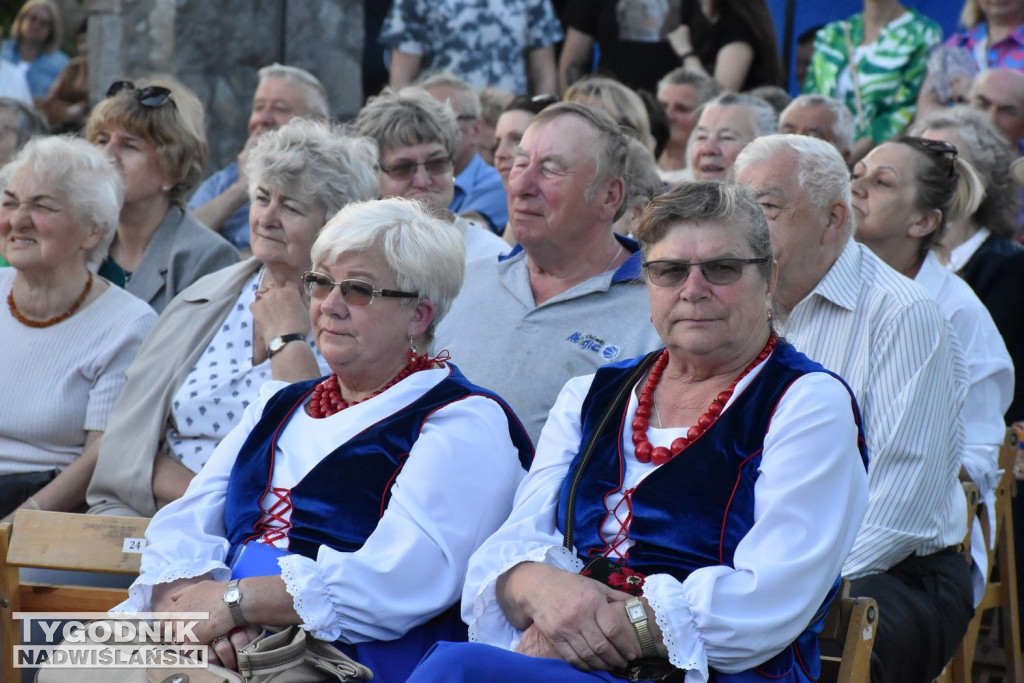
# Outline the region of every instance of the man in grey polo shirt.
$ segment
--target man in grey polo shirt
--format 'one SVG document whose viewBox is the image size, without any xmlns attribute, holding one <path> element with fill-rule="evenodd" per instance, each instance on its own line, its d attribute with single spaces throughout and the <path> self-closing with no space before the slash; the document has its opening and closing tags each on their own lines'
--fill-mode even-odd
<svg viewBox="0 0 1024 683">
<path fill-rule="evenodd" d="M 645 285 L 640 282 L 641 256 L 636 243 L 612 232 L 612 223 L 622 213 L 626 190 L 626 140 L 614 121 L 604 112 L 578 103 L 557 103 L 541 112 L 524 132 L 509 179 L 509 223 L 519 245 L 506 257 L 481 259 L 468 263 L 463 289 L 437 330 L 434 350 L 449 349 L 453 360 L 470 380 L 500 394 L 516 412 L 535 443 L 563 383 L 575 376 L 590 374 L 606 363 L 637 356 L 661 346 L 652 324 Z"/>
</svg>

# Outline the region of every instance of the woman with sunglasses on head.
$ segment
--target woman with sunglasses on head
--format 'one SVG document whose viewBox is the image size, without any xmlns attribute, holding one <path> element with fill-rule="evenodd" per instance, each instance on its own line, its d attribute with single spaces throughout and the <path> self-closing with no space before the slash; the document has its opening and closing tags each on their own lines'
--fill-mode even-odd
<svg viewBox="0 0 1024 683">
<path fill-rule="evenodd" d="M 989 311 L 1006 344 L 1019 378 L 1024 372 L 1024 318 L 1020 314 L 1019 296 L 1024 289 L 1024 250 L 1015 239 L 1020 202 L 1010 166 L 1020 153 L 986 114 L 963 104 L 934 112 L 918 120 L 910 129 L 910 134 L 954 144 L 962 157 L 979 172 L 986 194 L 975 211 L 957 221 L 947 220 L 947 227 L 935 250 L 947 267 L 965 280 Z M 1014 398 L 1005 416 L 1008 423 L 1024 419 L 1024 380 L 1014 385 Z"/>
<path fill-rule="evenodd" d="M 385 88 L 380 95 L 370 98 L 361 110 L 352 125 L 353 133 L 374 138 L 379 149 L 381 197 L 402 197 L 416 200 L 440 215 L 446 215 L 464 235 L 466 260 L 508 252 L 508 245 L 484 225 L 463 216 L 457 216 L 447 211 L 455 192 L 454 164 L 453 160 L 460 143 L 461 133 L 455 114 L 450 106 L 437 100 L 421 88 L 407 87 L 398 92 Z"/>
<path fill-rule="evenodd" d="M 211 613 L 195 632 L 225 666 L 235 667 L 235 654 L 264 626 L 300 625 L 314 637 L 331 642 L 371 669 L 379 683 L 403 682 L 425 651 L 437 640 L 465 640 L 458 604 L 469 554 L 507 517 L 515 490 L 532 456 L 531 441 L 503 401 L 471 383 L 448 361 L 418 352 L 430 347 L 435 327 L 462 286 L 464 253 L 459 230 L 417 203 L 398 198 L 347 205 L 328 222 L 312 247 L 312 269 L 304 276 L 314 340 L 330 368 L 328 377 L 293 384 L 267 383 L 182 498 L 158 512 L 149 526 L 140 575 L 120 610 Z"/>
<path fill-rule="evenodd" d="M 653 324 L 666 347 L 643 358 L 614 363 L 566 383 L 541 434 L 534 463 L 519 489 L 510 519 L 471 557 L 462 601 L 473 644 L 439 645 L 422 663 L 409 681 L 614 681 L 616 675 L 630 680 L 813 681 L 819 676 L 815 628 L 823 619 L 867 504 L 866 460 L 855 399 L 843 381 L 801 354 L 773 332 L 771 301 L 777 279 L 766 220 L 751 192 L 738 185 L 710 181 L 678 184 L 651 202 L 636 233 L 643 255 Z"/>
<path fill-rule="evenodd" d="M 147 305 L 93 274 L 114 234 L 123 187 L 119 174 L 102 154 L 81 140 L 58 137 L 35 137 L 0 173 L 0 252 L 12 267 L 0 269 L 0 332 L 3 343 L 0 370 L 5 395 L 0 400 L 0 519 L 20 505 L 27 508 L 68 511 L 80 509 L 96 457 L 96 448 L 124 382 L 124 374 L 157 317 Z"/>
<path fill-rule="evenodd" d="M 376 152 L 371 140 L 345 137 L 326 123 L 299 118 L 259 138 L 245 167 L 250 189 L 250 238 L 254 257 L 203 277 L 170 302 L 128 373 L 128 381 L 100 448 L 99 462 L 87 496 L 94 512 L 150 516 L 160 507 L 179 497 L 225 435 L 236 425 L 264 382 L 271 380 L 300 381 L 323 375 L 328 367 L 313 344 L 308 315 L 308 302 L 301 285 L 302 274 L 310 268 L 310 247 L 327 218 L 349 202 L 377 198 Z"/>
<path fill-rule="evenodd" d="M 87 139 L 108 154 L 125 177 L 125 196 L 116 237 L 99 274 L 147 302 L 159 313 L 176 295 L 201 277 L 238 261 L 238 253 L 228 241 L 209 230 L 185 210 L 185 199 L 201 178 L 208 154 L 202 105 L 193 92 L 171 77 L 157 77 L 134 82 L 118 81 L 111 85 L 104 100 L 90 114 L 85 130 Z"/>
<path fill-rule="evenodd" d="M 956 332 L 967 363 L 970 383 L 962 414 L 965 440 L 962 478 L 968 477 L 978 486 L 982 499 L 990 495 L 999 481 L 998 452 L 1006 436 L 1003 417 L 1013 397 L 1013 364 L 991 315 L 966 282 L 944 267 L 933 250 L 943 239 L 947 225 L 956 224 L 975 213 L 986 193 L 979 173 L 958 154 L 957 146 L 947 141 L 905 136 L 879 145 L 854 166 L 851 178 L 851 206 L 856 228 L 855 239 L 869 247 L 891 267 L 920 284 L 931 294 Z M 976 600 L 980 599 L 986 579 L 983 547 L 975 555 L 974 582 Z"/>
</svg>

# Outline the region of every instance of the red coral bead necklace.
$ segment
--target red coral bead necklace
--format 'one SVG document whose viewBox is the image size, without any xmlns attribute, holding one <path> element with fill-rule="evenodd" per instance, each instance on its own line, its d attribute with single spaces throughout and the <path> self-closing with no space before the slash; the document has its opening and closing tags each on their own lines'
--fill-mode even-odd
<svg viewBox="0 0 1024 683">
<path fill-rule="evenodd" d="M 443 362 L 442 357 L 429 358 L 427 354 L 418 355 L 412 349 L 408 353 L 408 362 L 396 376 L 364 399 L 353 401 L 346 401 L 342 396 L 336 373 L 314 386 L 311 399 L 307 407 L 307 413 L 314 418 L 322 418 L 327 417 L 382 393 L 412 374 L 419 371 L 432 368 L 436 362 Z"/>
<path fill-rule="evenodd" d="M 685 437 L 677 437 L 668 448 L 663 446 L 653 447 L 647 436 L 652 408 L 656 411 L 653 395 L 658 382 L 669 360 L 668 350 L 663 350 L 655 361 L 639 397 L 635 418 L 632 422 L 634 450 L 635 457 L 640 462 L 661 465 L 674 458 L 710 428 L 716 422 L 739 382 L 772 353 L 777 341 L 777 334 L 772 331 L 763 349 L 741 374 L 735 378 L 727 389 L 719 393 L 709 405 L 708 410 L 699 417 L 697 423 L 689 428 Z"/>
</svg>

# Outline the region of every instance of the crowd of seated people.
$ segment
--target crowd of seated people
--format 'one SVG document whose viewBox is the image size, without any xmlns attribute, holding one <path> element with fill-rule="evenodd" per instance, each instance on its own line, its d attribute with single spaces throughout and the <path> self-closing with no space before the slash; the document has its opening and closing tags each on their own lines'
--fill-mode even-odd
<svg viewBox="0 0 1024 683">
<path fill-rule="evenodd" d="M 32 96 L 0 99 L 0 317 L 5 342 L 0 371 L 0 518 L 12 520 L 17 508 L 152 517 L 140 573 L 120 611 L 210 612 L 197 636 L 228 669 L 263 627 L 299 626 L 369 667 L 380 681 L 815 681 L 819 672 L 816 632 L 842 579 L 877 602 L 881 620 L 871 660 L 872 681 L 929 682 L 941 672 L 963 637 L 991 572 L 979 521 L 971 534 L 971 561 L 957 550 L 968 532 L 962 481 L 972 481 L 992 509 L 1005 427 L 1024 418 L 1015 370 L 1024 368 L 1024 330 L 1017 299 L 1024 282 L 1024 0 L 965 0 L 958 28 L 947 37 L 929 13 L 891 0 L 866 0 L 854 16 L 834 16 L 812 36 L 806 74 L 790 101 L 767 2 L 743 0 L 488 2 L 471 11 L 452 1 L 395 0 L 379 39 L 391 56 L 390 86 L 368 97 L 351 121 L 337 124 L 321 81 L 296 65 L 271 64 L 257 70 L 246 143 L 234 162 L 209 174 L 208 116 L 195 92 L 171 75 L 142 75 L 104 85 L 102 97 L 80 105 L 80 133 L 50 136 L 46 103 L 62 82 L 86 83 L 84 45 L 64 76 L 60 9 L 52 0 L 28 0 L 19 10 L 0 54 Z"/>
</svg>

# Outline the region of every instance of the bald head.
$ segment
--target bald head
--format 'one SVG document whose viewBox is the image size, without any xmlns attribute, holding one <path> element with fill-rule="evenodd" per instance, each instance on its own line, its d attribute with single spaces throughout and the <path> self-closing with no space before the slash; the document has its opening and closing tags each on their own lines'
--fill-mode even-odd
<svg viewBox="0 0 1024 683">
<path fill-rule="evenodd" d="M 975 109 L 986 113 L 991 119 L 1014 144 L 1020 143 L 1024 138 L 1024 72 L 1010 69 L 991 69 L 983 72 L 976 77 L 970 93 L 970 105 Z"/>
</svg>

